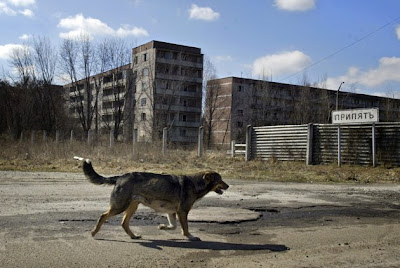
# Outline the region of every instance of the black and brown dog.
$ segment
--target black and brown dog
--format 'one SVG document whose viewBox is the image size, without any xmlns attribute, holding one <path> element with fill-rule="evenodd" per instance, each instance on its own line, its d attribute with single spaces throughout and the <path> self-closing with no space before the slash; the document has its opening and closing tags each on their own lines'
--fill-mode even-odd
<svg viewBox="0 0 400 268">
<path fill-rule="evenodd" d="M 134 234 L 129 227 L 129 221 L 137 209 L 140 203 L 151 208 L 160 213 L 166 213 L 169 221 L 169 225 L 160 224 L 158 229 L 167 229 L 171 230 L 176 229 L 176 217 L 178 216 L 182 229 L 182 234 L 192 241 L 200 240 L 199 238 L 191 235 L 188 230 L 188 214 L 195 202 L 203 197 L 211 191 L 222 194 L 224 190 L 228 189 L 229 185 L 224 182 L 219 174 L 215 172 L 208 172 L 187 176 L 179 176 L 159 174 L 143 172 L 135 172 L 113 177 L 104 177 L 98 174 L 93 168 L 90 160 L 79 157 L 74 157 L 75 159 L 83 161 L 83 171 L 86 177 L 94 184 L 106 184 L 115 185 L 110 198 L 110 206 L 109 210 L 101 215 L 95 227 L 91 232 L 92 236 L 96 235 L 105 221 L 111 217 L 125 211 L 122 223 L 122 227 L 132 239 L 140 238 L 140 235 Z"/>
</svg>

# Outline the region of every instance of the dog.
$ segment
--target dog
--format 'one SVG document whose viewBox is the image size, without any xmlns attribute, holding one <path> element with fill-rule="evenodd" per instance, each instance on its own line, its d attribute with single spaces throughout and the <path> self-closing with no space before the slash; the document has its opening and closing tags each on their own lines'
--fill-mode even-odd
<svg viewBox="0 0 400 268">
<path fill-rule="evenodd" d="M 166 230 L 174 230 L 177 226 L 176 218 L 178 217 L 182 230 L 182 234 L 190 241 L 200 241 L 200 238 L 194 236 L 189 233 L 188 226 L 188 214 L 195 202 L 203 197 L 208 193 L 212 191 L 221 194 L 230 187 L 222 179 L 220 174 L 211 171 L 187 176 L 179 176 L 159 174 L 143 172 L 133 172 L 118 176 L 108 177 L 104 177 L 100 175 L 94 170 L 90 160 L 79 157 L 73 157 L 83 162 L 83 171 L 85 175 L 92 183 L 100 185 L 103 184 L 115 185 L 111 193 L 109 210 L 101 215 L 91 233 L 93 237 L 98 233 L 103 223 L 113 216 L 124 212 L 122 226 L 126 233 L 133 239 L 140 239 L 141 235 L 133 233 L 129 226 L 129 221 L 137 209 L 140 203 L 151 208 L 160 213 L 167 213 L 168 225 L 163 224 L 159 225 L 159 229 Z"/>
</svg>

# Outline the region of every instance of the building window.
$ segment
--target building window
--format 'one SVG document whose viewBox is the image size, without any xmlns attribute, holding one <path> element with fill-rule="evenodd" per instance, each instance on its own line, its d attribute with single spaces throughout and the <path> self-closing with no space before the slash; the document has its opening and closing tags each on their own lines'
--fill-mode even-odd
<svg viewBox="0 0 400 268">
<path fill-rule="evenodd" d="M 146 98 L 142 98 L 141 101 L 141 106 L 146 106 L 147 99 Z"/>
<path fill-rule="evenodd" d="M 144 68 L 142 71 L 142 75 L 144 76 L 148 76 L 149 75 L 149 71 L 148 68 Z"/>
<path fill-rule="evenodd" d="M 142 83 L 142 91 L 145 91 L 147 88 L 147 84 L 146 83 Z"/>
<path fill-rule="evenodd" d="M 141 121 L 146 121 L 146 113 L 141 113 Z"/>
<path fill-rule="evenodd" d="M 182 115 L 182 121 L 185 122 L 187 121 L 187 115 Z"/>
<path fill-rule="evenodd" d="M 243 112 L 244 114 L 243 110 L 238 110 L 238 116 L 243 116 Z"/>
<path fill-rule="evenodd" d="M 180 136 L 182 137 L 186 137 L 187 134 L 186 129 L 180 129 Z"/>
<path fill-rule="evenodd" d="M 242 92 L 243 89 L 241 85 L 239 85 L 238 88 L 238 92 Z"/>
<path fill-rule="evenodd" d="M 237 127 L 240 128 L 244 127 L 243 126 L 243 122 L 242 121 L 238 121 L 237 123 Z"/>
<path fill-rule="evenodd" d="M 143 55 L 143 61 L 147 61 L 147 53 L 146 53 L 144 54 Z"/>
</svg>

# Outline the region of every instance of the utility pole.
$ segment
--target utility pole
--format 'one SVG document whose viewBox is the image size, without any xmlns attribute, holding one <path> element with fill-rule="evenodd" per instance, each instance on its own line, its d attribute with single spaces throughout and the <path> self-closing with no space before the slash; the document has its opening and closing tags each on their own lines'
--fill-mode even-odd
<svg viewBox="0 0 400 268">
<path fill-rule="evenodd" d="M 336 112 L 338 109 L 338 105 L 339 101 L 338 100 L 339 92 L 341 88 L 342 84 L 344 84 L 344 82 L 341 82 L 341 83 L 337 91 L 336 96 Z"/>
</svg>

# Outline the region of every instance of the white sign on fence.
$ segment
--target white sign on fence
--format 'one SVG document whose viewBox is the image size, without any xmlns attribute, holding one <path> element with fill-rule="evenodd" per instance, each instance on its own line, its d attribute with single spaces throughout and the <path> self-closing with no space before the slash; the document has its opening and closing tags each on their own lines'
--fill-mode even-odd
<svg viewBox="0 0 400 268">
<path fill-rule="evenodd" d="M 348 110 L 332 111 L 332 123 L 334 124 L 355 123 L 368 123 L 379 122 L 379 109 L 377 108 L 371 108 L 369 109 L 352 109 Z"/>
</svg>

